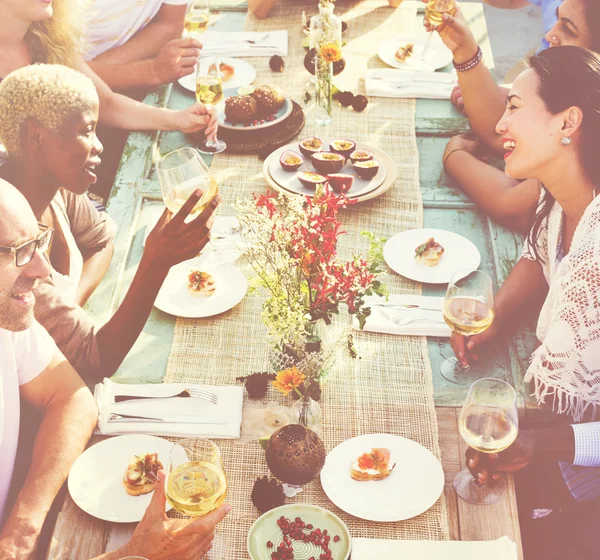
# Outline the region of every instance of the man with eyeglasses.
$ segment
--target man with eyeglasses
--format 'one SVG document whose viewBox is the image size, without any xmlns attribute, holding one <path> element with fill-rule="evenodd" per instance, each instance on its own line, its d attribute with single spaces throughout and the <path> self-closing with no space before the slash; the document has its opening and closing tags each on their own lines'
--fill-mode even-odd
<svg viewBox="0 0 600 560">
<path fill-rule="evenodd" d="M 0 179 L 0 337 L 0 558 L 29 558 L 33 552 L 47 514 L 73 463 L 85 447 L 97 421 L 97 409 L 92 395 L 74 370 L 58 350 L 52 339 L 34 319 L 33 309 L 35 300 L 33 291 L 39 281 L 49 275 L 50 267 L 43 253 L 51 241 L 52 228 L 40 228 L 26 200 L 15 188 Z M 34 445 L 32 462 L 25 482 L 11 510 L 7 500 L 15 465 L 20 419 L 20 397 L 41 411 L 43 416 L 40 430 Z"/>
</svg>

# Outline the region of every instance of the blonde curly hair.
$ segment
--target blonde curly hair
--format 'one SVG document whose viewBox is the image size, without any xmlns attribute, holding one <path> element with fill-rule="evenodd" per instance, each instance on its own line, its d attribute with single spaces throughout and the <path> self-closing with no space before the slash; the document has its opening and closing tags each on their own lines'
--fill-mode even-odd
<svg viewBox="0 0 600 560">
<path fill-rule="evenodd" d="M 69 116 L 75 113 L 84 111 L 98 104 L 98 94 L 92 81 L 82 73 L 62 65 L 36 64 L 21 68 L 9 74 L 0 84 L 0 141 L 4 146 L 11 160 L 22 158 L 21 134 L 23 125 L 29 118 L 33 118 L 46 127 L 53 130 L 60 130 Z"/>
</svg>

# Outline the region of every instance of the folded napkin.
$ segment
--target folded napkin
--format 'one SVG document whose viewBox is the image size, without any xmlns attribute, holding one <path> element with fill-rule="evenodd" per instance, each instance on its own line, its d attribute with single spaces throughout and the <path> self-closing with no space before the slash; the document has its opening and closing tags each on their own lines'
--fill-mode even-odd
<svg viewBox="0 0 600 560">
<path fill-rule="evenodd" d="M 212 30 L 207 32 L 202 36 L 201 40 L 203 44 L 202 53 L 204 55 L 211 56 L 216 55 L 238 57 L 250 57 L 271 56 L 275 54 L 283 56 L 287 56 L 288 52 L 288 34 L 287 30 L 267 32 L 225 32 Z M 247 41 L 255 41 L 251 44 Z"/>
<path fill-rule="evenodd" d="M 451 331 L 447 324 L 443 321 L 443 307 L 444 297 L 433 297 L 395 294 L 397 295 L 390 295 L 388 300 L 377 296 L 364 298 L 366 305 L 371 307 L 371 314 L 367 319 L 363 331 L 388 334 L 442 337 L 450 337 Z M 395 308 L 394 305 L 418 305 L 422 307 L 431 308 L 435 310 L 411 308 Z M 359 330 L 358 320 L 354 317 L 352 325 L 353 329 Z"/>
<path fill-rule="evenodd" d="M 416 541 L 382 540 L 359 538 L 352 538 L 352 560 L 371 560 L 375 558 L 390 560 L 394 559 L 445 560 L 518 560 L 517 544 L 505 536 L 493 541 Z"/>
<path fill-rule="evenodd" d="M 453 74 L 445 73 L 434 73 L 409 71 L 386 68 L 368 69 L 365 76 L 365 86 L 367 95 L 372 96 L 394 98 L 450 99 L 452 89 L 457 83 L 456 78 Z"/>
<path fill-rule="evenodd" d="M 95 386 L 94 395 L 99 411 L 99 419 L 97 433 L 104 435 L 116 435 L 138 433 L 166 436 L 197 436 L 221 439 L 236 439 L 240 437 L 240 429 L 242 418 L 243 388 L 234 386 L 215 386 L 175 383 L 153 384 L 123 384 L 115 383 L 105 378 L 103 382 Z M 183 398 L 145 399 L 115 403 L 113 398 L 117 395 L 140 396 L 174 395 L 190 387 L 199 387 L 215 393 L 218 399 L 217 406 L 204 399 L 191 397 Z M 109 422 L 110 413 L 158 417 L 191 417 L 208 421 L 225 420 L 224 424 L 145 422 Z"/>
</svg>

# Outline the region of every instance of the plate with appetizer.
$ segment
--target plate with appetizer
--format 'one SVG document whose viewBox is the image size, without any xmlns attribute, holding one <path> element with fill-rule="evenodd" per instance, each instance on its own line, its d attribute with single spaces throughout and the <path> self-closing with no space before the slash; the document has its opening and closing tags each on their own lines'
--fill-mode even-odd
<svg viewBox="0 0 600 560">
<path fill-rule="evenodd" d="M 371 434 L 360 436 L 344 441 L 328 454 L 321 475 L 321 484 L 329 499 L 342 510 L 358 518 L 379 522 L 391 522 L 400 521 L 420 515 L 436 503 L 444 489 L 444 473 L 439 461 L 429 450 L 416 442 L 400 436 L 387 434 Z"/>
<path fill-rule="evenodd" d="M 246 61 L 239 59 L 227 57 L 221 57 L 219 61 L 223 88 L 225 90 L 247 86 L 255 80 L 256 76 L 256 72 L 253 66 Z M 196 74 L 195 72 L 179 79 L 178 81 L 181 86 L 196 95 Z M 216 61 L 214 57 L 209 57 L 200 59 L 200 71 L 205 74 L 211 66 L 216 66 Z"/>
<path fill-rule="evenodd" d="M 437 284 L 448 283 L 456 270 L 463 269 L 477 269 L 481 261 L 481 255 L 474 243 L 462 236 L 450 231 L 426 228 L 405 231 L 395 235 L 387 241 L 384 247 L 384 258 L 389 267 L 397 273 L 405 277 L 419 282 Z"/>
<path fill-rule="evenodd" d="M 279 87 L 273 85 L 251 86 L 241 89 L 237 95 L 227 97 L 216 109 L 220 128 L 234 130 L 255 130 L 269 127 L 281 122 L 291 114 L 293 107 L 293 103 L 283 92 Z"/>
<path fill-rule="evenodd" d="M 268 183 L 275 188 L 284 192 L 310 196 L 314 194 L 317 185 L 327 183 L 335 193 L 344 193 L 351 199 L 364 200 L 380 194 L 389 188 L 397 176 L 397 168 L 393 161 L 382 151 L 364 144 L 358 144 L 350 139 L 323 140 L 316 137 L 307 137 L 298 142 L 286 145 L 273 152 L 265 161 L 263 170 Z"/>
<path fill-rule="evenodd" d="M 380 43 L 378 50 L 379 58 L 388 65 L 398 69 L 402 69 L 414 71 L 416 70 L 433 71 L 443 68 L 452 62 L 453 56 L 451 50 L 446 47 L 437 33 L 433 33 L 430 46 L 423 61 L 422 56 L 428 38 L 428 34 L 423 33 L 392 38 Z"/>
<path fill-rule="evenodd" d="M 164 439 L 149 435 L 137 434 L 114 437 L 101 441 L 90 447 L 80 455 L 71 468 L 68 479 L 68 489 L 73 500 L 83 511 L 102 520 L 121 523 L 140 522 L 152 498 L 158 470 L 167 468 L 171 449 L 174 444 Z M 167 504 L 167 510 L 172 508 Z"/>
<path fill-rule="evenodd" d="M 244 297 L 248 288 L 247 280 L 241 271 L 231 264 L 221 264 L 215 256 L 202 256 L 177 264 L 171 268 L 158 294 L 154 304 L 158 309 L 171 315 L 188 318 L 201 318 L 213 316 L 225 312 L 237 305 Z"/>
</svg>

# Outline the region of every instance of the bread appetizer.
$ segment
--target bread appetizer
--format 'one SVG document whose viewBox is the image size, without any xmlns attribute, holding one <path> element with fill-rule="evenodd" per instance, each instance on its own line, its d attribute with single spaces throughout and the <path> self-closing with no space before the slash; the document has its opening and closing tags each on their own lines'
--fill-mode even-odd
<svg viewBox="0 0 600 560">
<path fill-rule="evenodd" d="M 123 478 L 123 483 L 128 495 L 137 496 L 152 492 L 157 481 L 158 470 L 163 469 L 163 464 L 159 461 L 157 453 L 149 453 L 144 456 L 133 456 L 130 460 Z"/>
<path fill-rule="evenodd" d="M 390 468 L 390 450 L 385 448 L 372 448 L 371 451 L 363 454 L 351 464 L 351 477 L 356 481 L 382 480 L 389 477 L 395 466 L 395 462 Z"/>
<path fill-rule="evenodd" d="M 222 82 L 226 82 L 230 80 L 234 75 L 235 71 L 234 67 L 223 62 L 221 62 L 219 68 L 221 76 Z M 209 68 L 209 73 L 214 73 L 216 70 L 216 64 L 212 63 Z"/>
<path fill-rule="evenodd" d="M 444 248 L 440 244 L 436 242 L 434 238 L 429 238 L 426 242 L 418 246 L 415 250 L 415 257 L 416 261 L 430 267 L 436 266 L 439 262 L 444 252 Z"/>
<path fill-rule="evenodd" d="M 214 294 L 216 287 L 214 277 L 210 274 L 202 271 L 194 270 L 188 276 L 188 289 L 191 294 L 195 296 L 201 296 L 208 297 Z"/>
<path fill-rule="evenodd" d="M 395 55 L 397 61 L 403 63 L 410 57 L 412 56 L 413 52 L 414 44 L 410 43 L 399 47 Z"/>
</svg>

